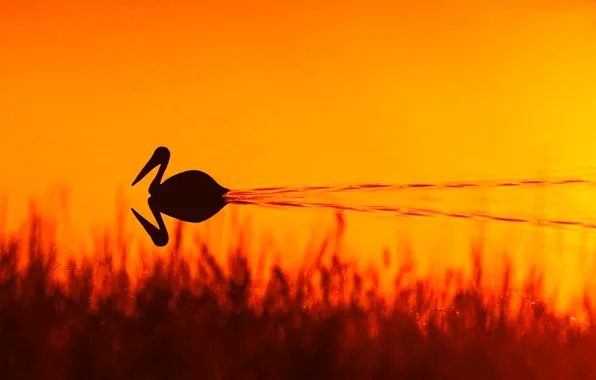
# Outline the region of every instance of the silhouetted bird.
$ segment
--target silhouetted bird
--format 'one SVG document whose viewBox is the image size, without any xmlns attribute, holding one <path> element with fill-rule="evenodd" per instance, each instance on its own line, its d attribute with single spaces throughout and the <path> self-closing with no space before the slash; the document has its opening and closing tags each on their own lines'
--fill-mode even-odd
<svg viewBox="0 0 596 380">
<path fill-rule="evenodd" d="M 186 171 L 175 175 L 167 179 L 162 184 L 162 178 L 169 162 L 170 152 L 167 147 L 157 147 L 152 156 L 133 182 L 132 187 L 156 167 L 159 166 L 157 174 L 149 187 L 149 193 L 148 204 L 157 222 L 157 228 L 132 208 L 133 213 L 147 232 L 156 246 L 162 247 L 168 244 L 169 236 L 161 215 L 162 213 L 185 222 L 197 223 L 207 220 L 216 214 L 227 204 L 224 195 L 230 190 L 221 186 L 210 176 L 203 172 L 195 170 Z"/>
</svg>

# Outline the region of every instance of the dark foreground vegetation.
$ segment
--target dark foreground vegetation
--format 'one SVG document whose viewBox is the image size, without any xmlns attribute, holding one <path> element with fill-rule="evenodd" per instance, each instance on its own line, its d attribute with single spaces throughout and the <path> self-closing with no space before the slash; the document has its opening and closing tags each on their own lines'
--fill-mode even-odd
<svg viewBox="0 0 596 380">
<path fill-rule="evenodd" d="M 262 287 L 263 274 L 254 269 L 241 251 L 231 256 L 229 267 L 221 268 L 206 245 L 198 244 L 197 265 L 184 260 L 176 241 L 171 242 L 169 261 L 155 263 L 134 289 L 126 272 L 111 268 L 111 257 L 126 256 L 126 247 L 107 242 L 95 261 L 67 269 L 66 282 L 53 280 L 55 247 L 45 237 L 38 220 L 32 220 L 28 239 L 5 236 L 0 240 L 0 379 L 343 379 L 596 379 L 596 331 L 570 324 L 550 313 L 545 304 L 535 300 L 531 282 L 520 307 L 513 313 L 509 305 L 508 274 L 504 274 L 502 295 L 486 295 L 478 286 L 482 266 L 476 255 L 476 280 L 459 288 L 446 307 L 438 307 L 444 290 L 430 288 L 423 282 L 405 284 L 400 279 L 408 269 L 405 265 L 396 279 L 395 297 L 391 302 L 379 296 L 374 279 L 354 271 L 327 245 L 317 250 L 318 259 L 292 278 L 275 266 Z M 28 258 L 27 270 L 19 271 L 18 262 L 21 257 Z M 197 275 L 190 276 L 190 265 L 196 265 Z M 585 307 L 590 315 L 591 305 L 586 300 Z"/>
</svg>

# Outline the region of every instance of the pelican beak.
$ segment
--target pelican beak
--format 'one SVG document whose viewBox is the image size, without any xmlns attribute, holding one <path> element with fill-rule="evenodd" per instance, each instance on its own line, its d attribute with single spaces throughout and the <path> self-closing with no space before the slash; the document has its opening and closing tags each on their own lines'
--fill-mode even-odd
<svg viewBox="0 0 596 380">
<path fill-rule="evenodd" d="M 167 164 L 168 160 L 169 160 L 170 154 L 169 150 L 165 147 L 158 147 L 154 152 L 152 156 L 149 160 L 141 170 L 133 182 L 131 186 L 133 186 L 143 179 L 146 175 L 150 173 L 153 169 L 162 164 Z"/>
</svg>

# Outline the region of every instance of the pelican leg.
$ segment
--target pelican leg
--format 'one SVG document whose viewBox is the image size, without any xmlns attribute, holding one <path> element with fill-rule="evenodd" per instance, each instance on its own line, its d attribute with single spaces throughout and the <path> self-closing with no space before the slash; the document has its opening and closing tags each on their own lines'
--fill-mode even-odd
<svg viewBox="0 0 596 380">
<path fill-rule="evenodd" d="M 152 212 L 158 224 L 158 227 L 156 227 L 150 222 L 143 217 L 135 210 L 131 209 L 133 213 L 137 219 L 144 228 L 156 246 L 162 247 L 168 244 L 169 238 L 167 230 L 160 212 L 152 205 L 151 199 L 149 199 L 149 205 Z"/>
</svg>

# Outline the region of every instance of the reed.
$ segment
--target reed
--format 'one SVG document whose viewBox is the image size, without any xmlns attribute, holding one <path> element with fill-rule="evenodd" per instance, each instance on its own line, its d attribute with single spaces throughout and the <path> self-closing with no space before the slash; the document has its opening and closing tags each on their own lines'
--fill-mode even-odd
<svg viewBox="0 0 596 380">
<path fill-rule="evenodd" d="M 141 259 L 147 265 L 136 283 L 122 266 L 113 266 L 114 259 L 125 260 L 130 251 L 127 242 L 110 243 L 110 238 L 95 253 L 95 259 L 65 268 L 64 282 L 56 279 L 56 255 L 60 252 L 42 220 L 37 216 L 28 221 L 29 239 L 8 234 L 0 238 L 0 379 L 418 379 L 587 379 L 596 377 L 596 331 L 590 326 L 576 326 L 567 319 L 558 317 L 538 298 L 540 283 L 537 277 L 530 277 L 521 305 L 512 311 L 508 269 L 503 274 L 501 291 L 496 294 L 484 292 L 479 285 L 483 270 L 479 252 L 473 255 L 476 275 L 470 283 L 451 282 L 439 289 L 422 280 L 413 282 L 401 281 L 411 268 L 404 264 L 398 273 L 392 299 L 380 295 L 376 274 L 362 273 L 341 258 L 341 254 L 325 244 L 313 249 L 314 263 L 292 275 L 277 265 L 266 275 L 258 270 L 259 264 L 250 262 L 243 246 L 230 255 L 226 269 L 204 241 L 195 243 L 200 259 L 194 264 L 181 251 L 184 231 L 177 225 L 168 259 L 152 259 L 148 251 Z M 589 316 L 593 315 L 588 296 L 584 305 Z M 338 215 L 338 228 L 330 237 L 343 228 L 343 219 Z"/>
</svg>

